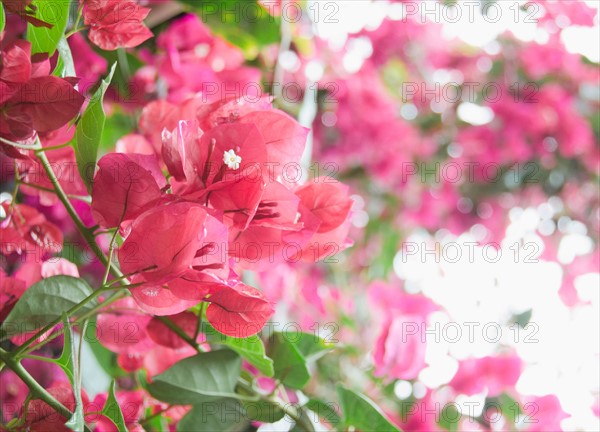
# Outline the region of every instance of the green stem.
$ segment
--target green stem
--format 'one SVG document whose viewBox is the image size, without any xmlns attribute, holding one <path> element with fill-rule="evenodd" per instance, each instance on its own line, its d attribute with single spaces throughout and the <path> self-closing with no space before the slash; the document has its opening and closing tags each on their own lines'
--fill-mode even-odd
<svg viewBox="0 0 600 432">
<path fill-rule="evenodd" d="M 172 405 L 169 405 L 168 407 L 159 411 L 158 412 L 147 417 L 142 420 L 139 421 L 139 424 L 142 426 L 149 423 L 152 420 L 160 416 L 167 411 L 172 408 Z"/>
<path fill-rule="evenodd" d="M 7 352 L 0 347 L 0 358 L 27 386 L 33 394 L 46 403 L 63 417 L 68 419 L 74 414 L 57 400 L 34 379 L 24 367 Z M 90 432 L 89 428 L 85 425 L 85 431 Z"/>
<path fill-rule="evenodd" d="M 74 29 L 65 34 L 65 38 L 67 39 L 74 34 L 86 29 L 87 27 L 88 26 L 83 26 Z"/>
<path fill-rule="evenodd" d="M 116 277 L 121 277 L 122 273 L 107 257 L 97 245 L 93 231 L 85 226 L 69 200 L 56 176 L 44 151 L 38 138 L 36 142 L 36 153 L 49 179 L 53 186 L 57 196 L 64 206 L 66 210 L 88 245 L 96 256 L 104 266 L 110 267 L 110 272 Z"/>
<path fill-rule="evenodd" d="M 114 229 L 110 229 L 104 230 L 94 231 L 94 236 L 96 237 L 101 235 L 110 234 L 112 235 L 117 229 L 118 228 L 112 228 Z"/>
<path fill-rule="evenodd" d="M 62 144 L 54 146 L 48 146 L 43 148 L 43 151 L 49 151 L 56 150 L 64 148 L 71 146 L 71 141 L 68 142 L 63 144 Z M 36 154 L 40 152 L 40 150 L 36 150 L 35 152 Z"/>
<path fill-rule="evenodd" d="M 54 193 L 55 195 L 56 191 L 55 190 L 34 184 L 21 181 L 18 183 L 23 186 L 31 187 L 31 188 L 47 192 Z M 84 196 L 67 194 L 67 197 L 71 199 L 79 200 L 87 203 L 91 203 L 91 198 L 88 196 Z"/>
<path fill-rule="evenodd" d="M 119 230 L 115 230 L 114 234 L 112 236 L 109 244 L 108 261 L 110 263 L 112 263 L 114 248 L 115 240 Z M 110 273 L 111 265 L 107 265 L 106 268 L 103 278 L 102 283 L 103 287 L 107 285 L 108 277 Z M 95 235 L 94 238 L 95 240 Z"/>
<path fill-rule="evenodd" d="M 11 141 L 7 139 L 0 137 L 0 142 L 1 142 L 21 150 L 36 150 L 36 148 L 35 144 L 31 145 L 23 144 Z"/>
<path fill-rule="evenodd" d="M 206 308 L 207 303 L 202 301 L 198 315 L 198 319 L 196 329 L 194 335 L 194 340 L 197 340 L 198 336 L 200 333 L 202 326 L 204 312 Z"/>
<path fill-rule="evenodd" d="M 162 316 L 155 317 L 159 320 L 180 337 L 184 341 L 193 348 L 200 353 L 204 351 L 200 345 L 171 320 L 169 318 Z"/>
</svg>

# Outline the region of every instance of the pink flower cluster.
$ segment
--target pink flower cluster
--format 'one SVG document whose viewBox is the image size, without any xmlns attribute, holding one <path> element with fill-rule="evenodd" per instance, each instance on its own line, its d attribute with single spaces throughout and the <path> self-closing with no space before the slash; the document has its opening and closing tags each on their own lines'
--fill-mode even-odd
<svg viewBox="0 0 600 432">
<path fill-rule="evenodd" d="M 242 283 L 234 270 L 243 268 L 261 269 L 278 262 L 316 261 L 347 246 L 348 221 L 351 204 L 347 187 L 331 179 L 317 178 L 303 185 L 285 183 L 282 176 L 283 167 L 298 162 L 303 151 L 307 130 L 286 114 L 271 108 L 269 100 L 262 100 L 257 104 L 245 104 L 239 100 L 230 100 L 207 105 L 194 98 L 179 107 L 164 101 L 151 103 L 145 109 L 140 122 L 146 137 L 133 138 L 155 155 L 132 153 L 115 153 L 104 156 L 99 162 L 92 192 L 92 214 L 100 226 L 106 228 L 118 227 L 125 240 L 118 253 L 121 270 L 139 287 L 132 289 L 133 296 L 146 311 L 159 315 L 179 313 L 200 301 L 210 301 L 207 318 L 222 333 L 244 337 L 258 332 L 272 313 L 272 306 L 260 292 Z M 168 169 L 169 183 L 163 174 L 161 164 Z"/>
</svg>

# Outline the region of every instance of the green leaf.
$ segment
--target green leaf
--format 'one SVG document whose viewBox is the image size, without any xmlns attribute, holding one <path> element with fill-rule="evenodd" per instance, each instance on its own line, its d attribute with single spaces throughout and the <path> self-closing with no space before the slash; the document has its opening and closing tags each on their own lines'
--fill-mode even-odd
<svg viewBox="0 0 600 432">
<path fill-rule="evenodd" d="M 73 384 L 75 377 L 75 357 L 72 328 L 67 315 L 63 313 L 64 338 L 63 347 L 61 355 L 58 359 L 51 359 L 52 362 L 60 366 L 67 376 L 67 377 Z"/>
<path fill-rule="evenodd" d="M 336 411 L 334 403 L 328 403 L 318 399 L 311 398 L 306 404 L 306 408 L 312 411 L 329 424 L 334 426 L 341 422 L 341 419 L 339 415 Z"/>
<path fill-rule="evenodd" d="M 296 345 L 292 343 L 281 333 L 274 333 L 272 341 L 269 346 L 269 356 L 274 360 L 274 376 L 280 380 L 286 386 L 297 389 L 301 389 L 306 385 L 310 378 L 310 374 L 307 365 L 307 361 L 301 353 Z"/>
<path fill-rule="evenodd" d="M 230 337 L 220 333 L 215 329 L 207 321 L 204 325 L 207 342 L 224 345 L 237 353 L 260 371 L 264 375 L 270 377 L 274 376 L 273 360 L 266 356 L 264 344 L 262 340 L 256 335 L 242 339 Z"/>
<path fill-rule="evenodd" d="M 333 344 L 328 344 L 325 340 L 313 334 L 305 333 L 297 333 L 293 336 L 287 336 L 307 361 L 314 361 L 321 357 L 334 348 Z"/>
<path fill-rule="evenodd" d="M 81 376 L 79 366 L 79 360 L 74 346 L 72 326 L 66 313 L 62 313 L 62 318 L 64 329 L 64 339 L 62 352 L 60 357 L 56 359 L 52 358 L 35 357 L 36 359 L 54 363 L 61 367 L 71 384 L 76 405 L 74 413 L 71 417 L 65 424 L 66 427 L 75 431 L 80 432 L 84 430 L 85 423 L 84 419 L 83 404 L 81 396 Z"/>
<path fill-rule="evenodd" d="M 32 44 L 32 54 L 41 53 L 48 53 L 49 57 L 53 55 L 61 38 L 63 37 L 69 20 L 69 12 L 71 0 L 34 0 L 32 4 L 37 8 L 36 18 L 51 24 L 53 28 L 37 27 L 28 22 L 27 29 L 27 38 Z"/>
<path fill-rule="evenodd" d="M 498 396 L 494 397 L 488 397 L 486 400 L 483 412 L 486 412 L 487 408 L 491 408 L 502 413 L 503 417 L 505 417 L 511 422 L 516 424 L 517 420 L 523 413 L 522 409 L 518 402 L 509 395 L 505 393 L 503 393 Z"/>
<path fill-rule="evenodd" d="M 391 424 L 389 420 L 384 415 L 380 409 L 375 403 L 364 395 L 355 392 L 338 385 L 337 390 L 343 415 L 344 423 L 347 426 L 354 426 L 356 429 L 383 432 L 399 432 L 400 429 Z"/>
<path fill-rule="evenodd" d="M 57 64 L 53 72 L 53 76 L 66 77 L 66 76 L 75 77 L 76 75 L 75 68 L 71 50 L 65 37 L 63 36 L 59 41 L 57 47 L 58 54 Z"/>
<path fill-rule="evenodd" d="M 276 403 L 263 400 L 258 401 L 242 401 L 246 418 L 256 421 L 267 423 L 273 423 L 282 419 L 286 415 Z"/>
<path fill-rule="evenodd" d="M 241 370 L 241 358 L 231 350 L 219 350 L 200 354 L 182 360 L 158 376 L 154 377 L 153 382 L 148 385 L 148 390 L 156 399 L 173 404 L 192 404 L 206 401 L 206 396 L 221 397 L 235 397 L 235 389 Z"/>
<path fill-rule="evenodd" d="M 79 172 L 90 193 L 97 159 L 98 148 L 100 144 L 105 124 L 106 117 L 103 106 L 103 101 L 105 93 L 111 81 L 115 71 L 116 63 L 114 63 L 111 68 L 107 78 L 103 80 L 100 86 L 92 97 L 76 128 L 75 141 L 75 153 Z"/>
<path fill-rule="evenodd" d="M 462 417 L 461 413 L 454 404 L 448 404 L 443 407 L 440 414 L 438 423 L 440 427 L 449 432 L 457 432 L 459 428 L 459 421 Z"/>
<path fill-rule="evenodd" d="M 92 294 L 92 289 L 83 279 L 61 275 L 44 279 L 28 288 L 8 315 L 0 328 L 0 340 L 25 332 L 37 330 L 42 328 L 59 318 L 66 312 Z M 81 308 L 80 312 L 85 313 L 97 304 L 96 300 L 92 300 Z"/>
<path fill-rule="evenodd" d="M 246 430 L 248 424 L 248 420 L 244 412 L 242 405 L 237 400 L 230 398 L 219 398 L 217 399 L 207 400 L 201 403 L 195 404 L 187 415 L 178 422 L 177 431 L 184 432 L 192 431 L 203 432 L 223 431 L 224 432 L 240 432 Z"/>
<path fill-rule="evenodd" d="M 320 337 L 306 333 L 293 333 L 295 334 L 275 332 L 272 337 L 272 341 L 269 346 L 269 356 L 273 359 L 274 363 L 275 377 L 281 380 L 285 385 L 293 388 L 300 389 L 306 385 L 310 378 L 310 374 L 308 368 L 308 362 L 317 359 L 332 349 L 332 345 L 328 344 Z"/>
<path fill-rule="evenodd" d="M 4 31 L 6 20 L 4 9 L 3 5 L 0 4 L 0 34 L 3 30 Z"/>
<path fill-rule="evenodd" d="M 124 418 L 123 414 L 119 405 L 116 398 L 115 391 L 115 383 L 113 379 L 110 386 L 107 399 L 101 412 L 102 414 L 110 419 L 117 428 L 119 432 L 128 432 Z"/>
</svg>

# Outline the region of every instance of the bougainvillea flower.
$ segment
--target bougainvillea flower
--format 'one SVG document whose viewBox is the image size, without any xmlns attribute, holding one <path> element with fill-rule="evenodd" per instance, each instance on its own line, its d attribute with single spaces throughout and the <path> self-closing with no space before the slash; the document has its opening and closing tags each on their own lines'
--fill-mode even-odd
<svg viewBox="0 0 600 432">
<path fill-rule="evenodd" d="M 223 221 L 229 226 L 242 230 L 246 228 L 258 210 L 265 186 L 259 168 L 249 167 L 243 175 L 228 181 L 224 181 L 213 185 L 206 189 L 203 194 L 211 206 L 223 213 Z"/>
<path fill-rule="evenodd" d="M 110 305 L 101 312 L 98 316 L 96 326 L 96 335 L 99 341 L 106 347 L 114 352 L 126 354 L 142 353 L 154 346 L 154 342 L 149 338 L 146 328 L 152 317 L 141 310 L 132 298 L 124 298 Z"/>
<path fill-rule="evenodd" d="M 308 208 L 321 222 L 318 231 L 320 233 L 331 231 L 344 223 L 348 217 L 353 202 L 348 196 L 348 187 L 328 177 L 319 177 L 304 185 L 299 187 L 296 191 L 296 195 L 301 199 L 302 204 Z"/>
<path fill-rule="evenodd" d="M 382 377 L 390 377 L 408 380 L 417 378 L 419 373 L 425 366 L 426 341 L 423 334 L 425 329 L 421 318 L 416 315 L 404 315 L 388 319 L 384 324 L 383 330 L 376 343 L 373 355 L 375 366 L 375 376 Z"/>
<path fill-rule="evenodd" d="M 27 430 L 34 431 L 48 431 L 65 432 L 72 431 L 65 424 L 68 419 L 58 413 L 45 402 L 40 399 L 33 399 L 30 403 L 25 414 L 25 425 Z M 67 408 L 72 411 L 74 411 L 76 404 L 75 398 L 71 386 L 68 382 L 60 382 L 47 389 L 48 393 Z M 81 396 L 84 407 L 89 404 L 89 399 L 86 393 L 82 389 Z"/>
<path fill-rule="evenodd" d="M 174 279 L 182 275 L 191 268 L 192 262 L 197 253 L 203 246 L 202 242 L 205 235 L 204 225 L 208 216 L 203 206 L 187 202 L 178 202 L 158 206 L 143 213 L 132 222 L 130 232 L 118 253 L 119 260 L 122 270 L 127 274 L 139 274 L 148 282 L 158 284 Z"/>
<path fill-rule="evenodd" d="M 141 134 L 129 134 L 120 138 L 116 143 L 115 148 L 116 152 L 121 153 L 134 153 L 148 155 L 156 155 L 151 143 Z"/>
<path fill-rule="evenodd" d="M 172 131 L 165 129 L 162 136 L 162 157 L 171 175 L 178 181 L 182 182 L 186 181 L 192 183 L 197 175 L 194 162 L 200 163 L 200 139 L 203 133 L 196 121 L 180 121 L 176 129 Z"/>
<path fill-rule="evenodd" d="M 305 225 L 298 222 L 300 215 L 298 211 L 300 201 L 299 197 L 282 184 L 277 182 L 267 182 L 266 187 L 261 197 L 256 210 L 247 221 L 245 225 L 241 224 L 233 224 L 230 234 L 230 255 L 236 258 L 242 268 L 257 270 L 262 270 L 271 265 L 282 262 L 291 257 L 304 246 L 317 229 L 312 230 L 309 235 L 303 236 L 301 230 Z M 243 221 L 242 216 L 238 211 L 224 215 L 234 220 Z"/>
<path fill-rule="evenodd" d="M 303 223 L 303 227 L 300 233 L 311 236 L 308 245 L 302 247 L 302 253 L 296 254 L 292 261 L 300 258 L 304 261 L 313 262 L 320 260 L 326 257 L 330 258 L 340 251 L 350 246 L 352 243 L 347 237 L 350 226 L 350 212 L 353 202 L 349 195 L 348 187 L 328 177 L 319 177 L 297 188 L 295 192 L 300 199 L 298 222 Z M 298 239 L 298 235 L 294 233 L 286 234 L 286 240 L 291 242 Z"/>
<path fill-rule="evenodd" d="M 202 104 L 197 111 L 197 119 L 202 130 L 208 130 L 224 123 L 231 123 L 237 121 L 246 115 L 256 111 L 267 111 L 272 110 L 272 98 L 269 96 L 264 96 L 260 98 L 241 98 L 223 99 L 211 104 Z"/>
<path fill-rule="evenodd" d="M 269 111 L 255 111 L 241 117 L 239 121 L 242 123 L 254 124 L 262 135 L 267 149 L 267 159 L 273 167 L 272 172 L 268 174 L 274 179 L 292 164 L 297 165 L 303 154 L 309 130 L 301 125 L 294 119 L 284 112 L 276 110 Z"/>
<path fill-rule="evenodd" d="M 29 389 L 21 379 L 11 370 L 4 370 L 0 375 L 0 397 L 3 402 L 2 419 L 4 423 L 7 423 L 13 419 L 18 413 L 19 408 L 24 404 L 26 398 L 29 393 Z"/>
<path fill-rule="evenodd" d="M 403 291 L 400 286 L 386 283 L 381 281 L 377 281 L 368 286 L 368 296 L 373 305 L 381 309 L 390 311 L 394 314 L 401 313 L 399 314 L 420 315 L 424 321 L 430 314 L 440 308 L 429 298 L 419 294 L 409 294 Z"/>
<path fill-rule="evenodd" d="M 515 355 L 503 355 L 495 357 L 489 356 L 481 358 L 473 358 L 464 360 L 460 362 L 458 371 L 448 385 L 453 387 L 456 391 L 470 396 L 486 390 L 489 397 L 497 396 L 506 389 L 514 386 L 519 378 L 521 373 L 522 365 L 522 360 Z"/>
<path fill-rule="evenodd" d="M 178 349 L 171 349 L 157 345 L 152 349 L 145 353 L 143 357 L 143 365 L 147 372 L 149 377 L 152 377 L 165 371 L 179 361 L 183 359 L 197 354 L 197 351 L 189 345 Z"/>
<path fill-rule="evenodd" d="M 223 124 L 207 131 L 202 135 L 200 142 L 201 152 L 200 159 L 197 163 L 198 174 L 205 187 L 217 182 L 225 180 L 234 180 L 240 176 L 249 175 L 248 170 L 259 168 L 264 172 L 266 170 L 267 154 L 264 140 L 256 126 L 249 124 L 230 123 L 232 124 Z M 231 151 L 242 159 L 240 163 L 231 165 L 224 162 L 224 154 Z"/>
<path fill-rule="evenodd" d="M 146 284 L 143 286 L 135 287 L 130 289 L 132 296 L 141 309 L 148 313 L 159 316 L 163 316 L 176 314 L 182 312 L 198 303 L 198 300 L 187 300 L 174 295 L 170 289 L 161 285 Z M 136 284 L 145 282 L 141 277 L 132 277 L 132 283 Z"/>
<path fill-rule="evenodd" d="M 208 273 L 193 271 L 189 271 L 180 277 L 169 282 L 166 286 L 177 298 L 188 301 L 193 301 L 195 304 L 202 300 L 206 299 L 210 295 L 223 289 L 224 284 L 223 280 L 215 277 Z"/>
<path fill-rule="evenodd" d="M 182 338 L 175 333 L 165 324 L 157 318 L 153 318 L 148 324 L 147 331 L 151 339 L 156 343 L 162 346 L 175 349 L 184 347 L 187 344 Z M 191 338 L 193 338 L 197 327 L 198 318 L 193 312 L 183 312 L 178 314 L 169 316 L 169 319 L 186 333 Z M 204 341 L 204 333 L 199 333 L 199 341 Z"/>
<path fill-rule="evenodd" d="M 161 51 L 155 58 L 156 70 L 168 88 L 168 97 L 170 101 L 177 102 L 201 92 L 205 101 L 219 100 L 222 96 L 220 89 L 234 87 L 241 88 L 259 82 L 261 78 L 259 68 L 244 67 L 244 56 L 242 50 L 223 39 L 210 33 L 209 29 L 196 14 L 186 14 L 174 21 L 157 39 L 157 45 Z"/>
<path fill-rule="evenodd" d="M 111 153 L 101 158 L 98 164 L 98 170 L 95 176 L 92 191 L 92 214 L 97 223 L 104 227 L 117 227 L 121 222 L 131 220 L 137 216 L 161 197 L 161 189 L 167 185 L 154 156 L 134 154 Z"/>
<path fill-rule="evenodd" d="M 562 407 L 558 398 L 552 394 L 541 396 L 542 397 L 532 396 L 524 397 L 522 401 L 523 411 L 528 420 L 525 420 L 525 430 L 539 432 L 551 432 L 563 430 L 561 426 L 562 420 L 569 417 Z"/>
<path fill-rule="evenodd" d="M 81 77 L 80 86 L 83 90 L 92 90 L 93 87 L 107 71 L 108 63 L 106 59 L 96 53 L 91 47 L 84 37 L 79 33 L 75 33 L 68 38 L 68 42 L 73 56 L 74 65 L 77 76 Z"/>
<path fill-rule="evenodd" d="M 19 141 L 26 140 L 32 136 L 35 131 L 42 133 L 56 130 L 74 118 L 84 102 L 84 97 L 72 87 L 76 80 L 71 78 L 65 79 L 49 75 L 50 71 L 50 64 L 46 56 L 40 54 L 31 57 L 31 43 L 23 40 L 18 40 L 2 49 L 2 62 L 0 70 L 0 136 L 12 141 Z"/>
<path fill-rule="evenodd" d="M 2 253 L 8 255 L 12 253 L 16 253 L 20 254 L 33 248 L 39 247 L 38 256 L 51 252 L 61 252 L 63 243 L 63 236 L 61 230 L 52 223 L 48 221 L 44 215 L 32 207 L 22 204 L 11 205 L 5 201 L 2 205 L 2 210 L 6 216 L 0 225 L 0 233 L 2 238 L 1 249 Z"/>
<path fill-rule="evenodd" d="M 139 127 L 140 131 L 151 144 L 156 154 L 161 156 L 161 150 L 164 130 L 171 131 L 178 127 L 180 121 L 191 121 L 195 119 L 198 108 L 202 103 L 201 98 L 191 98 L 176 105 L 164 100 L 153 101 L 147 104 L 142 111 L 139 121 Z"/>
<path fill-rule="evenodd" d="M 0 322 L 3 322 L 15 305 L 18 300 L 24 293 L 27 287 L 24 281 L 17 278 L 10 277 L 0 268 Z"/>
<path fill-rule="evenodd" d="M 240 282 L 232 286 L 225 286 L 219 291 L 207 298 L 211 303 L 206 311 L 206 316 L 209 322 L 220 332 L 229 336 L 240 338 L 248 337 L 256 334 L 261 331 L 266 322 L 273 314 L 274 310 L 272 305 L 261 292 Z"/>
<path fill-rule="evenodd" d="M 138 5 L 135 1 L 129 0 L 109 0 L 105 1 L 88 1 L 84 10 L 84 20 L 86 25 L 90 26 L 88 38 L 99 47 L 105 50 L 114 50 L 118 48 L 130 48 L 135 47 L 153 36 L 151 31 L 142 23 L 150 11 L 150 9 Z"/>
</svg>

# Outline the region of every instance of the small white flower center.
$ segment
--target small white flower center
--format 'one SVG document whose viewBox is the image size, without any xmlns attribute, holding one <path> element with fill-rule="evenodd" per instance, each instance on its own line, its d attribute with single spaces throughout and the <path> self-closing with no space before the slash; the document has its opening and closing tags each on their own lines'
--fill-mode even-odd
<svg viewBox="0 0 600 432">
<path fill-rule="evenodd" d="M 236 154 L 234 150 L 232 149 L 224 152 L 223 160 L 225 164 L 229 168 L 235 170 L 239 169 L 240 164 L 242 160 L 242 158 Z"/>
</svg>

